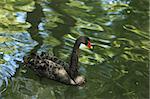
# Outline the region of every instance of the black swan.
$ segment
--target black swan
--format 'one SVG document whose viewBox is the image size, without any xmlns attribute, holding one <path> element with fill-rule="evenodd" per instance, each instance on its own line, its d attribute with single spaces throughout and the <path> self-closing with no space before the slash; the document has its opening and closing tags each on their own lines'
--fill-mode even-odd
<svg viewBox="0 0 150 99">
<path fill-rule="evenodd" d="M 30 68 L 37 74 L 41 77 L 44 77 L 61 82 L 62 83 L 74 85 L 81 85 L 85 83 L 85 79 L 84 76 L 80 75 L 79 76 L 78 69 L 78 60 L 79 48 L 81 43 L 87 45 L 89 49 L 90 48 L 92 47 L 89 38 L 85 36 L 80 36 L 76 41 L 74 45 L 70 60 L 70 64 L 68 64 L 59 59 L 54 56 L 52 56 L 44 52 L 40 54 L 31 54 L 30 56 L 24 57 L 24 60 L 25 66 Z"/>
</svg>

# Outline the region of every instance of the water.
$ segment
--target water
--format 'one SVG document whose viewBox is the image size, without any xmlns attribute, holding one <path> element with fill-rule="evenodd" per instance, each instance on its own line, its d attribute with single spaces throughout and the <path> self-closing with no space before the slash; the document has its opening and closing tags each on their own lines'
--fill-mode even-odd
<svg viewBox="0 0 150 99">
<path fill-rule="evenodd" d="M 149 1 L 147 0 L 139 1 L 141 0 L 110 0 L 108 1 L 102 0 L 41 0 L 37 1 L 31 0 L 12 0 L 8 1 L 0 1 L 1 10 L 0 11 L 0 50 L 0 74 L 1 98 L 4 99 L 149 99 L 149 88 L 148 67 L 149 58 L 148 54 L 149 48 L 148 42 L 149 38 L 149 28 L 148 19 L 149 21 L 148 11 Z M 61 83 L 44 78 L 40 78 L 31 70 L 24 68 L 23 61 L 23 57 L 34 51 L 40 52 L 45 51 L 60 58 L 66 62 L 68 62 L 73 45 L 76 38 L 82 35 L 90 37 L 93 47 L 92 51 L 86 48 L 81 48 L 79 63 L 80 67 L 80 72 L 86 77 L 87 81 L 85 85 L 81 87 L 70 86 L 62 84 Z"/>
</svg>

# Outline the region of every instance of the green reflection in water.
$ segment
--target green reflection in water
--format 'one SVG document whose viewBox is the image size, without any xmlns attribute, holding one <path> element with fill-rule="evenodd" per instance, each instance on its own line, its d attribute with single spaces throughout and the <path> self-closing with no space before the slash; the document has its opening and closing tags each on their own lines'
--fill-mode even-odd
<svg viewBox="0 0 150 99">
<path fill-rule="evenodd" d="M 92 41 L 93 50 L 85 49 L 81 48 L 80 58 L 79 63 L 81 67 L 80 72 L 87 77 L 87 83 L 82 87 L 76 87 L 64 85 L 58 82 L 42 78 L 37 77 L 33 72 L 23 67 L 19 61 L 20 67 L 13 78 L 14 85 L 9 81 L 7 90 L 2 94 L 2 98 L 7 99 L 11 99 L 12 97 L 15 99 L 148 99 L 148 88 L 149 84 L 148 75 L 148 60 L 149 62 L 148 53 L 149 49 L 148 40 L 149 40 L 148 35 L 148 1 L 146 0 L 142 1 L 138 0 L 112 0 L 108 1 L 100 0 L 52 0 L 40 0 L 35 2 L 31 0 L 20 1 L 14 0 L 11 2 L 7 2 L 7 6 L 3 6 L 1 11 L 2 21 L 0 21 L 1 26 L 0 30 L 2 34 L 13 33 L 28 32 L 31 36 L 34 41 L 38 42 L 37 46 L 35 43 L 31 46 L 32 41 L 29 36 L 24 35 L 18 38 L 12 35 L 16 34 L 6 35 L 8 36 L 0 34 L 0 43 L 2 47 L 0 49 L 0 58 L 1 56 L 0 63 L 3 64 L 9 62 L 13 64 L 14 60 L 6 62 L 6 58 L 5 54 L 9 55 L 23 52 L 22 57 L 28 52 L 35 51 L 41 52 L 42 51 L 46 51 L 68 62 L 72 47 L 76 38 L 81 35 L 86 35 L 90 37 Z M 0 69 L 0 77 L 7 82 L 5 74 L 7 70 L 13 73 L 9 77 L 16 72 L 15 68 L 11 69 L 6 69 L 4 70 Z M 26 18 L 22 23 L 17 20 L 18 17 L 14 16 L 19 12 L 27 13 Z M 18 39 L 23 39 L 21 38 L 25 38 L 25 42 L 20 43 L 14 47 L 9 43 L 13 42 L 18 44 Z M 13 52 L 17 50 L 21 43 L 23 48 L 20 48 L 18 52 Z M 8 43 L 6 44 L 10 46 L 3 46 L 3 43 Z M 0 2 L 1 7 L 5 2 Z M 14 67 L 16 65 L 12 64 L 10 66 Z M 35 44 L 36 46 L 31 50 L 31 49 Z M 6 15 L 11 16 L 6 18 Z M 24 49 L 24 45 L 26 48 L 28 49 Z M 4 14 L 7 12 L 9 14 Z"/>
</svg>

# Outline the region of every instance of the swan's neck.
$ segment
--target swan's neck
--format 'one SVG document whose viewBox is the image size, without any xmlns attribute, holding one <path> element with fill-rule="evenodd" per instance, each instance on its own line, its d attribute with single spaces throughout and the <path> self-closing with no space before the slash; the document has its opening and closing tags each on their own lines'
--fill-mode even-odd
<svg viewBox="0 0 150 99">
<path fill-rule="evenodd" d="M 70 75 L 72 79 L 76 78 L 78 75 L 78 67 L 79 69 L 78 64 L 78 57 L 79 51 L 79 47 L 81 43 L 79 40 L 77 40 L 74 45 L 73 50 L 71 56 L 70 65 L 69 69 L 70 71 Z"/>
</svg>

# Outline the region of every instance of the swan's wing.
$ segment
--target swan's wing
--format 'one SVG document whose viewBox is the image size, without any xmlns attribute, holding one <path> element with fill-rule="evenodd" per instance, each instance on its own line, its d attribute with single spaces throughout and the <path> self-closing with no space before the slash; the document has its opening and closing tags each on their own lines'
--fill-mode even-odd
<svg viewBox="0 0 150 99">
<path fill-rule="evenodd" d="M 61 61 L 55 57 L 42 57 L 38 55 L 36 55 L 36 56 L 28 58 L 28 61 L 27 66 L 31 68 L 34 71 L 40 76 L 46 77 L 51 79 L 56 80 L 63 83 L 68 84 L 75 84 L 73 80 L 72 80 L 68 74 L 68 73 L 62 64 L 63 64 L 65 63 Z"/>
<path fill-rule="evenodd" d="M 64 68 L 69 74 L 69 64 L 60 59 L 58 59 L 58 58 L 54 56 L 54 57 L 51 58 L 51 62 L 52 60 L 53 62 L 58 64 L 63 67 L 64 67 Z"/>
<path fill-rule="evenodd" d="M 45 64 L 46 68 L 45 72 L 48 77 L 49 78 L 60 81 L 61 82 L 63 82 L 63 80 L 67 82 L 69 82 L 70 78 L 70 77 L 67 72 L 64 68 L 64 67 L 50 60 L 45 59 L 44 62 L 45 60 L 46 66 Z"/>
</svg>

